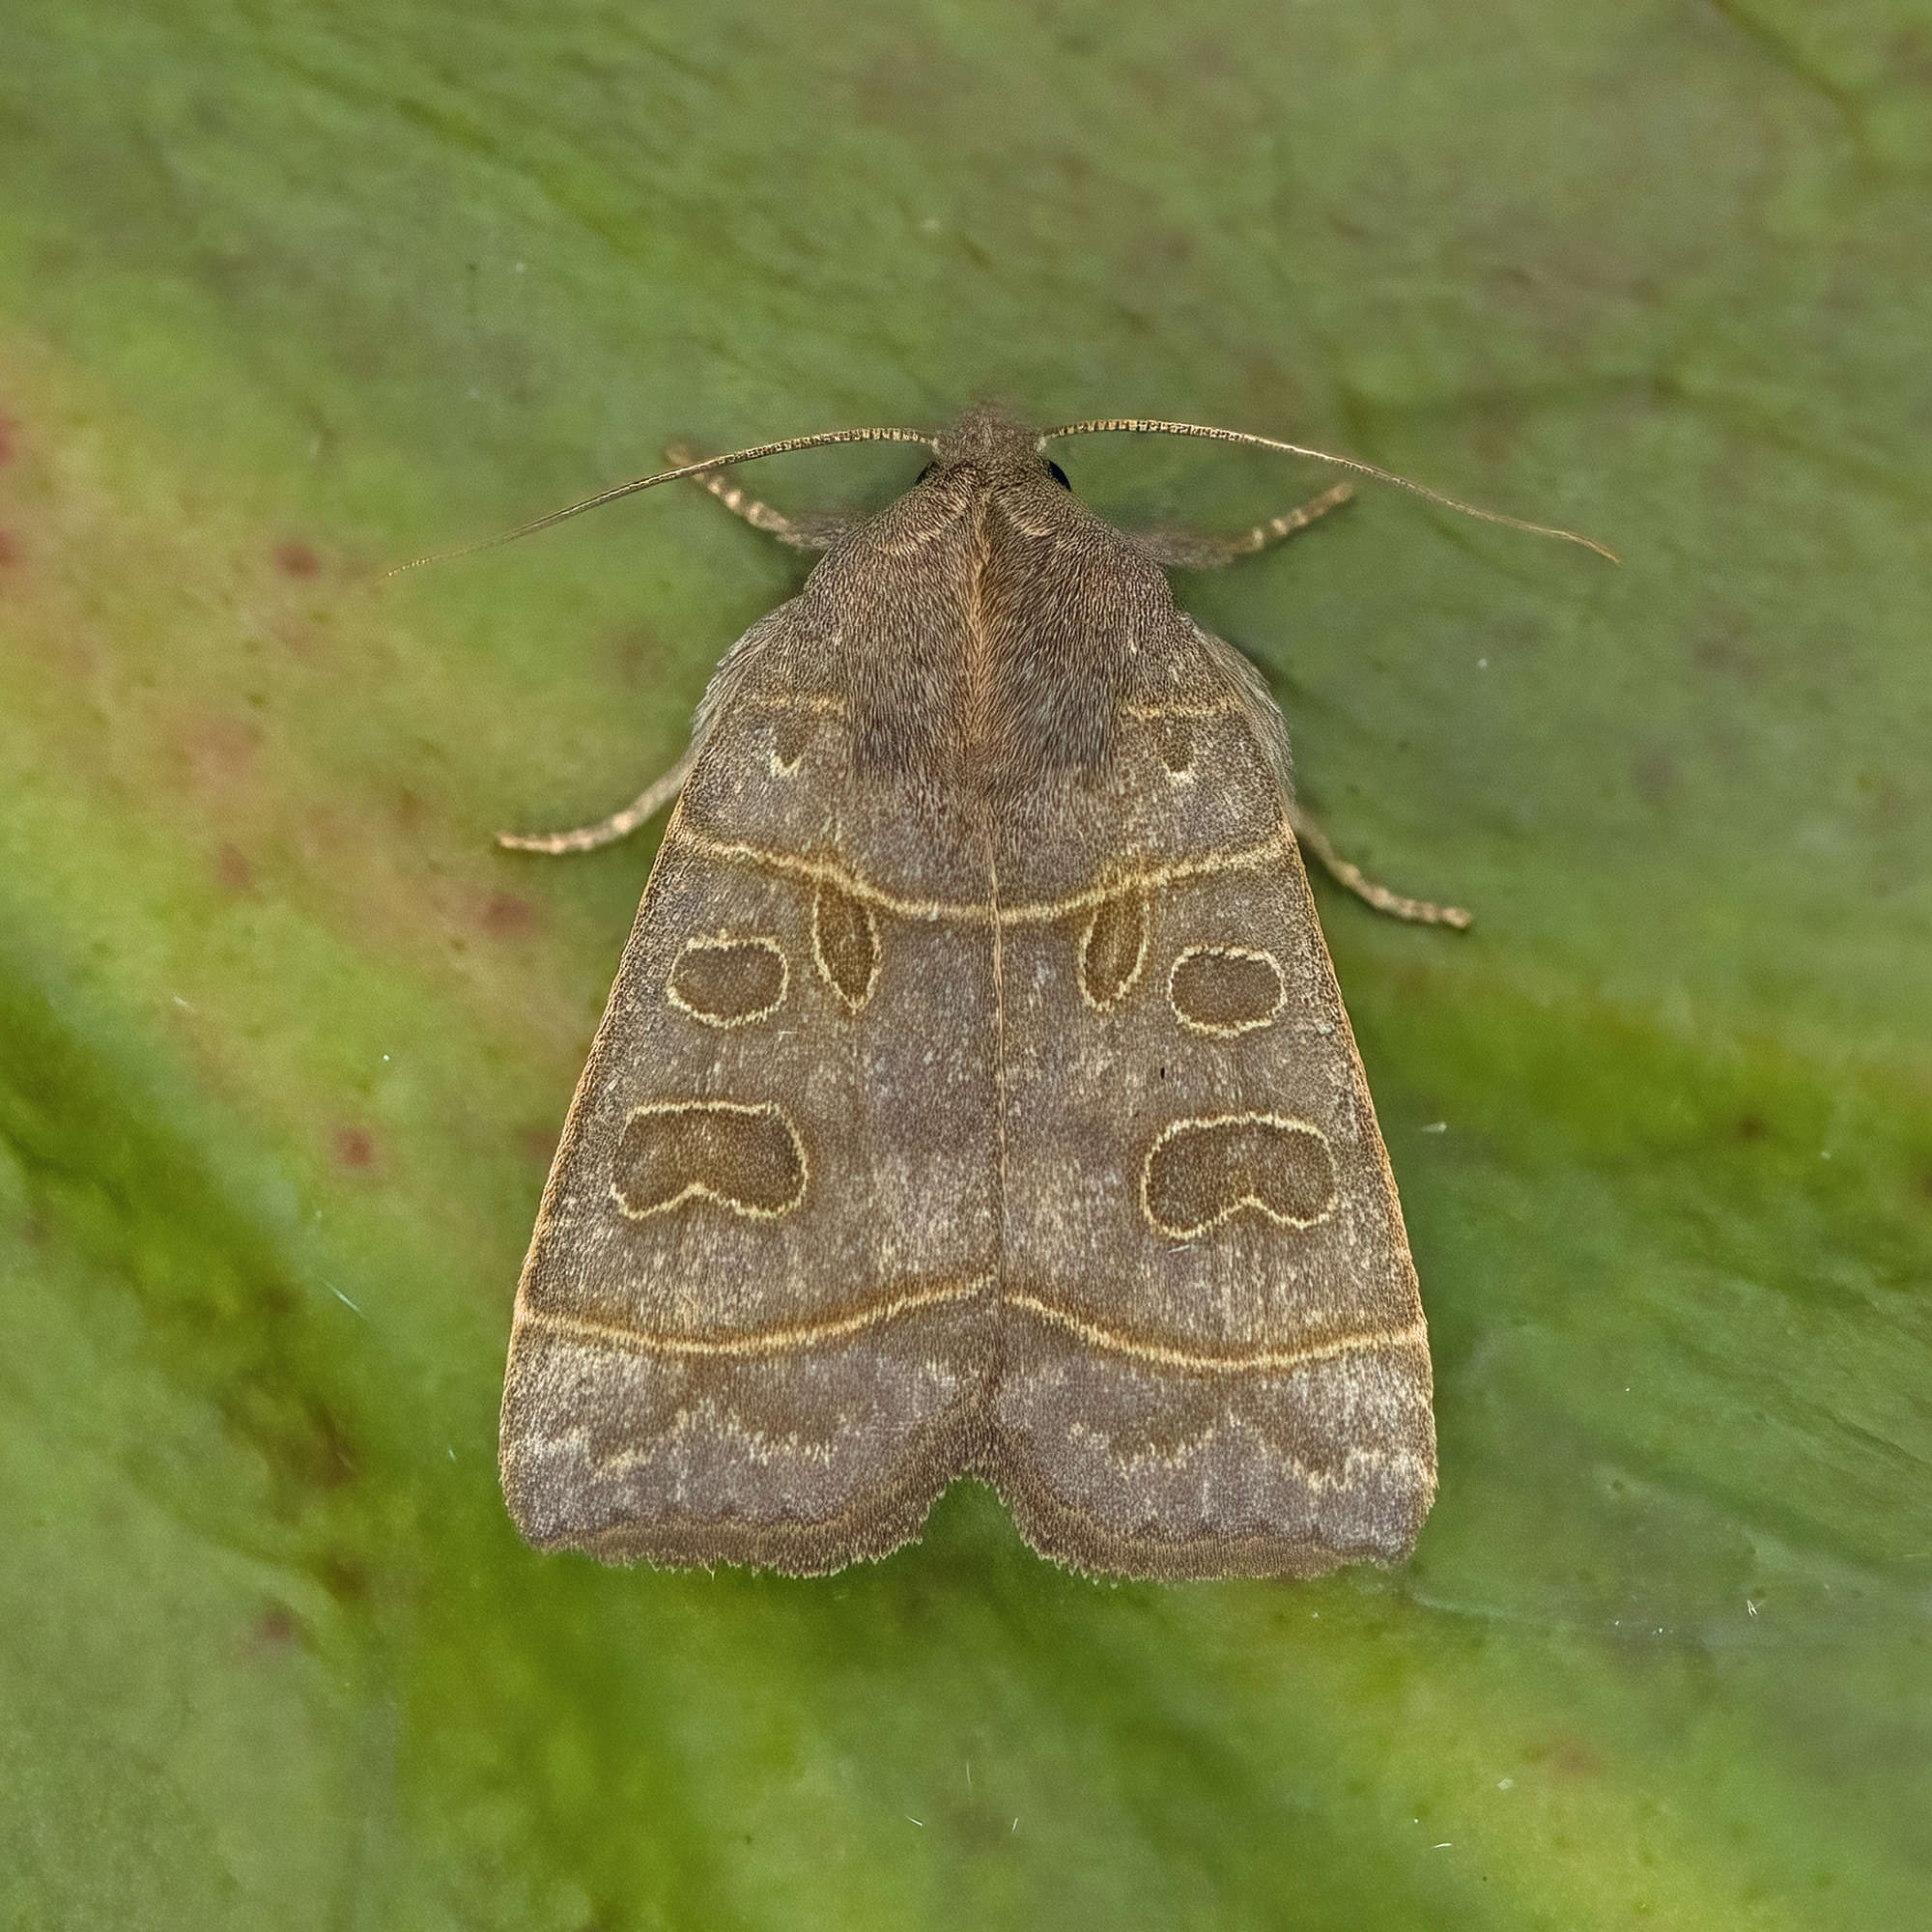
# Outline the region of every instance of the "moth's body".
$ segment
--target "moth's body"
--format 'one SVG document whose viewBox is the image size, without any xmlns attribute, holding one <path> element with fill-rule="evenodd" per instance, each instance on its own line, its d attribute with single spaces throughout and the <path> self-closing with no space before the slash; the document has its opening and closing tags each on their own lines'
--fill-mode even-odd
<svg viewBox="0 0 1932 1932">
<path fill-rule="evenodd" d="M 724 661 L 699 718 L 697 755 L 668 827 L 553 1170 L 520 1292 L 502 1419 L 504 1492 L 529 1541 L 665 1563 L 744 1562 L 816 1573 L 899 1546 L 956 1474 L 992 1482 L 1041 1550 L 1081 1569 L 1156 1577 L 1299 1574 L 1408 1552 L 1435 1487 L 1429 1351 L 1399 1204 L 1291 829 L 1280 720 L 1246 664 L 1179 611 L 1151 552 L 1092 515 L 1045 468 L 1035 432 L 977 411 L 941 438 L 928 473 L 882 515 L 838 533 L 799 595 L 756 625 Z"/>
</svg>

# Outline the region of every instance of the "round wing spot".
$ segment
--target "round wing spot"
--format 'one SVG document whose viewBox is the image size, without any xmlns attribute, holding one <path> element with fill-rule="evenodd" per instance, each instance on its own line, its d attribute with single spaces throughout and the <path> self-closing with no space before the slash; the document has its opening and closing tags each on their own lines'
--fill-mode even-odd
<svg viewBox="0 0 1932 1932">
<path fill-rule="evenodd" d="M 672 1004 L 702 1023 L 724 1029 L 767 1019 L 784 1002 L 789 967 L 779 942 L 767 936 L 737 937 L 718 935 L 688 939 L 675 961 L 666 989 Z"/>
<path fill-rule="evenodd" d="M 1194 947 L 1180 952 L 1169 974 L 1168 990 L 1170 1003 L 1179 1023 L 1190 1031 L 1215 1037 L 1229 1037 L 1269 1025 L 1283 1009 L 1287 997 L 1285 977 L 1276 956 L 1266 951 L 1240 947 Z"/>
<path fill-rule="evenodd" d="M 1081 993 L 1089 1005 L 1104 1010 L 1119 1005 L 1137 982 L 1145 966 L 1150 937 L 1150 904 L 1145 889 L 1133 886 L 1103 900 L 1094 910 L 1080 942 L 1078 971 Z"/>
<path fill-rule="evenodd" d="M 1142 1178 L 1143 1207 L 1151 1223 L 1161 1234 L 1180 1240 L 1198 1236 L 1249 1209 L 1278 1225 L 1308 1229 L 1331 1215 L 1339 1198 L 1335 1163 L 1326 1135 L 1308 1122 L 1262 1113 L 1180 1119 L 1164 1129 L 1149 1150 Z"/>
<path fill-rule="evenodd" d="M 855 1013 L 868 1001 L 875 983 L 881 957 L 881 946 L 873 911 L 863 901 L 827 882 L 820 882 L 814 898 L 812 920 L 813 955 L 819 974 L 848 1011 Z"/>
<path fill-rule="evenodd" d="M 754 1219 L 776 1219 L 796 1207 L 806 1191 L 807 1168 L 802 1142 L 785 1115 L 775 1105 L 705 1100 L 646 1105 L 632 1109 L 620 1135 L 613 1164 L 611 1189 L 621 1212 L 635 1220 L 700 1200 Z"/>
</svg>

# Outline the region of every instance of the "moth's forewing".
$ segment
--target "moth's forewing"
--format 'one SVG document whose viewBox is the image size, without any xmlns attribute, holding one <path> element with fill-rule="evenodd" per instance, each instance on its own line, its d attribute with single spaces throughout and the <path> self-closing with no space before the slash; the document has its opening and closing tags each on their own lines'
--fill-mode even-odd
<svg viewBox="0 0 1932 1932">
<path fill-rule="evenodd" d="M 1351 1559 L 1397 1560 L 1410 1550 L 1435 1488 L 1430 1364 L 1417 1287 L 1387 1159 L 1270 759 L 1208 656 L 1176 640 L 1170 690 L 1150 690 L 1123 720 L 1106 782 L 1063 826 L 1037 914 L 1018 854 L 1005 869 L 1006 1203 L 1004 1371 L 991 1406 L 989 1465 L 1027 1535 L 1044 1552 L 1084 1569 L 1155 1577 L 1313 1574 Z M 1091 906 L 1058 917 L 1052 892 L 1068 878 L 1069 848 L 1083 848 L 1071 872 L 1121 888 Z"/>
<path fill-rule="evenodd" d="M 853 781 L 845 700 L 794 671 L 781 626 L 777 648 L 739 680 L 666 836 L 558 1151 L 520 1290 L 502 1414 L 501 1475 L 514 1519 L 530 1543 L 674 1565 L 732 1560 L 810 1574 L 884 1553 L 915 1533 L 934 1497 L 971 1454 L 992 1341 L 997 1172 L 990 928 L 892 917 L 869 897 L 841 888 L 841 847 L 880 817 L 880 800 Z M 960 862 L 929 838 L 917 850 L 921 870 L 943 886 Z"/>
</svg>

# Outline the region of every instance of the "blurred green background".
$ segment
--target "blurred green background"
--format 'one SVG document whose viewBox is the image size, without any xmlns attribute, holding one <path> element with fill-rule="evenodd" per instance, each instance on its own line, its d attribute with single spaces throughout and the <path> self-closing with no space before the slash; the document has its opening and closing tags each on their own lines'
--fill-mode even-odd
<svg viewBox="0 0 1932 1932">
<path fill-rule="evenodd" d="M 684 6 L 419 0 L 13 0 L 0 36 L 0 1921 L 42 1927 L 1899 1927 L 1924 1923 L 1932 1857 L 1932 1108 L 1926 265 L 1932 254 L 1932 18 L 1919 4 L 1561 0 Z M 649 863 L 649 838 L 570 863 L 498 854 L 493 829 L 574 824 L 621 803 L 674 755 L 710 664 L 803 568 L 693 492 L 663 492 L 526 545 L 371 590 L 375 570 L 649 468 L 671 435 L 724 446 L 850 423 L 937 420 L 978 393 L 1045 416 L 1166 412 L 1328 444 L 1614 546 L 1623 568 L 1374 491 L 1319 533 L 1181 595 L 1265 667 L 1293 720 L 1303 791 L 1345 849 L 1399 887 L 1474 906 L 1467 939 L 1390 925 L 1331 890 L 1321 903 L 1407 1210 L 1436 1352 L 1443 1490 L 1412 1566 L 1292 1585 L 1096 1586 L 1037 1561 L 986 1492 L 955 1488 L 916 1548 L 828 1581 L 611 1572 L 519 1546 L 495 1484 L 497 1402 L 512 1291 L 551 1149 Z M 1236 527 L 1327 480 L 1279 458 L 1114 438 L 1061 451 L 1081 494 L 1119 520 Z M 879 504 L 919 467 L 891 449 L 803 455 L 756 473 L 781 506 Z"/>
</svg>

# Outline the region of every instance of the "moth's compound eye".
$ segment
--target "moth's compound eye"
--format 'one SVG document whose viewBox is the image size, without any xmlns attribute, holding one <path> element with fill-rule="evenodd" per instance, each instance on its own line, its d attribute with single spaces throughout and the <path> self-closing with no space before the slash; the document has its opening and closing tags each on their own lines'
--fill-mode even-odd
<svg viewBox="0 0 1932 1932">
<path fill-rule="evenodd" d="M 1048 460 L 1046 467 L 1048 472 L 1058 484 L 1070 492 L 1071 486 L 1066 473 L 1057 463 Z"/>
<path fill-rule="evenodd" d="M 915 485 L 923 482 L 933 475 L 939 466 L 936 461 L 927 464 L 921 471 L 915 481 Z"/>
</svg>

